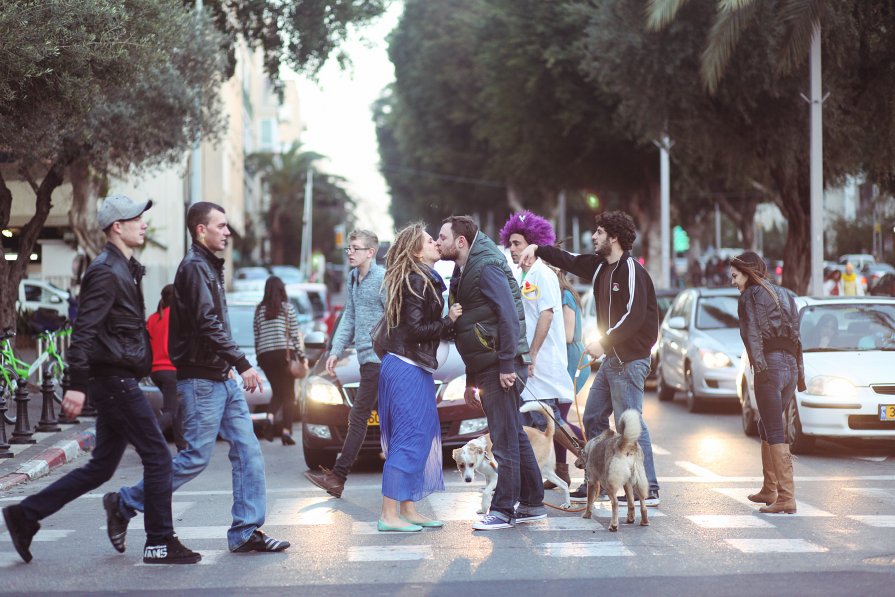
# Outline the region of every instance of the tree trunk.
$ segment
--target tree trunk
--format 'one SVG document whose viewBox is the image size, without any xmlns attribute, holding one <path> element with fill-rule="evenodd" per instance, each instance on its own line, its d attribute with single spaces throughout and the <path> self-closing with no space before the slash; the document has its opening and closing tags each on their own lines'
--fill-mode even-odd
<svg viewBox="0 0 895 597">
<path fill-rule="evenodd" d="M 92 176 L 88 160 L 82 157 L 74 161 L 69 168 L 69 175 L 73 191 L 71 208 L 69 214 L 70 225 L 77 239 L 79 246 L 84 249 L 90 259 L 94 259 L 104 248 L 106 241 L 105 235 L 97 226 L 97 211 L 96 200 L 99 195 L 99 188 L 96 177 Z"/>
<path fill-rule="evenodd" d="M 51 199 L 53 191 L 63 183 L 67 160 L 57 158 L 36 190 L 35 213 L 20 232 L 18 258 L 14 261 L 7 261 L 4 255 L 0 255 L 0 309 L 0 330 L 14 330 L 16 325 L 15 303 L 20 282 L 26 273 L 29 259 L 52 206 Z M 12 195 L 0 173 L 0 226 L 7 227 L 11 213 Z"/>
<path fill-rule="evenodd" d="M 750 197 L 744 197 L 738 200 L 733 204 L 724 197 L 719 197 L 718 202 L 722 211 L 730 218 L 737 227 L 741 234 L 742 238 L 742 246 L 746 249 L 755 251 L 756 247 L 755 224 L 755 215 L 758 203 L 758 199 Z"/>
<path fill-rule="evenodd" d="M 782 285 L 800 295 L 807 293 L 810 271 L 810 191 L 807 165 L 799 164 L 794 173 L 783 167 L 771 167 L 771 176 L 778 191 L 775 200 L 789 222 L 783 257 L 784 264 Z"/>
</svg>

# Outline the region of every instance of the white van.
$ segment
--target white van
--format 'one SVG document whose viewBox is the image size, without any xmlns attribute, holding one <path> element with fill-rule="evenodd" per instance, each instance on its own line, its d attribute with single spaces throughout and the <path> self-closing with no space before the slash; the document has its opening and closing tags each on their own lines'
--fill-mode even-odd
<svg viewBox="0 0 895 597">
<path fill-rule="evenodd" d="M 19 291 L 16 306 L 17 310 L 34 312 L 41 308 L 52 310 L 67 318 L 69 310 L 69 292 L 59 288 L 49 282 L 35 279 L 22 279 L 19 285 Z"/>
</svg>

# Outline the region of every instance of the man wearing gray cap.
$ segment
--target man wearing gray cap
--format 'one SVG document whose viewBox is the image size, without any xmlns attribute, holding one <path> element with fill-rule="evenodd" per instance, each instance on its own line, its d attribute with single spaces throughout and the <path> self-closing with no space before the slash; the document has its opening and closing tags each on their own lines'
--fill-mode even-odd
<svg viewBox="0 0 895 597">
<path fill-rule="evenodd" d="M 152 201 L 136 202 L 124 195 L 106 197 L 97 219 L 109 242 L 87 269 L 82 282 L 80 311 L 74 327 L 68 358 L 71 384 L 63 399 L 62 411 L 74 418 L 81 412 L 88 390 L 97 410 L 95 447 L 90 461 L 19 504 L 3 508 L 3 516 L 15 549 L 26 562 L 31 561 L 30 545 L 40 526 L 39 522 L 82 495 L 100 486 L 113 476 L 128 443 L 132 444 L 143 462 L 146 485 L 145 529 L 147 534 L 143 562 L 150 564 L 190 564 L 200 562 L 201 555 L 184 547 L 174 533 L 171 508 L 172 482 L 171 456 L 152 409 L 138 385 L 138 380 L 148 374 L 151 366 L 151 350 L 144 323 L 144 306 L 141 288 L 144 267 L 133 257 L 134 249 L 143 245 L 147 226 L 141 215 L 152 206 Z M 105 494 L 103 504 L 107 512 L 108 534 L 116 551 L 125 552 L 125 537 L 116 533 L 117 494 Z"/>
</svg>

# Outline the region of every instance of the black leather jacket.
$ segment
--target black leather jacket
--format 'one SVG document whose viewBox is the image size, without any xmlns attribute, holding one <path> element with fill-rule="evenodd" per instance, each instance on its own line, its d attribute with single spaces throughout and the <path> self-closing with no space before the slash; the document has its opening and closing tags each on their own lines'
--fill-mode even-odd
<svg viewBox="0 0 895 597">
<path fill-rule="evenodd" d="M 67 356 L 71 389 L 86 392 L 89 378 L 113 376 L 139 378 L 149 374 L 152 360 L 149 340 L 144 321 L 144 304 L 141 287 L 144 268 L 134 257 L 127 259 L 115 245 L 109 243 L 86 270 L 81 288 L 79 312 L 73 328 L 73 336 Z"/>
<path fill-rule="evenodd" d="M 216 256 L 202 245 L 194 242 L 179 266 L 174 279 L 175 292 L 170 311 L 169 336 L 169 355 L 180 379 L 198 378 L 219 381 L 226 380 L 231 368 L 236 367 L 240 374 L 252 367 L 232 337 L 229 322 L 225 295 L 223 270 L 224 260 Z"/>
<path fill-rule="evenodd" d="M 385 351 L 401 355 L 432 370 L 437 368 L 436 354 L 441 339 L 447 339 L 453 329 L 453 323 L 448 316 L 441 317 L 444 303 L 442 295 L 446 288 L 440 277 L 433 272 L 433 284 L 437 293 L 434 297 L 432 291 L 427 287 L 424 280 L 419 274 L 411 273 L 409 281 L 417 296 L 403 288 L 402 306 L 398 326 L 390 330 L 383 344 Z"/>
<path fill-rule="evenodd" d="M 784 288 L 769 283 L 768 287 L 776 293 L 780 306 L 763 286 L 756 284 L 748 286 L 739 297 L 738 308 L 740 333 L 747 351 L 753 371 L 757 375 L 766 371 L 768 366 L 765 357 L 766 353 L 776 350 L 781 350 L 795 355 L 798 366 L 799 382 L 800 390 L 804 385 L 804 369 L 799 331 L 799 314 L 792 293 Z"/>
</svg>

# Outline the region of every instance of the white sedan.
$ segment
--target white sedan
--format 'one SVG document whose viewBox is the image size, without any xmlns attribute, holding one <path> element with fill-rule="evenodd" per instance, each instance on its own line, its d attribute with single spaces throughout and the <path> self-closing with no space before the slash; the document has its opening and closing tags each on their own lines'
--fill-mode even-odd
<svg viewBox="0 0 895 597">
<path fill-rule="evenodd" d="M 837 298 L 816 298 L 798 297 L 796 302 L 800 310 L 800 335 L 802 340 L 807 391 L 796 392 L 795 399 L 784 405 L 784 414 L 786 438 L 795 454 L 811 452 L 818 437 L 866 439 L 895 439 L 895 335 L 895 299 L 879 297 Z M 758 419 L 751 366 L 744 351 L 738 386 L 743 415 L 744 432 L 754 436 Z"/>
</svg>

